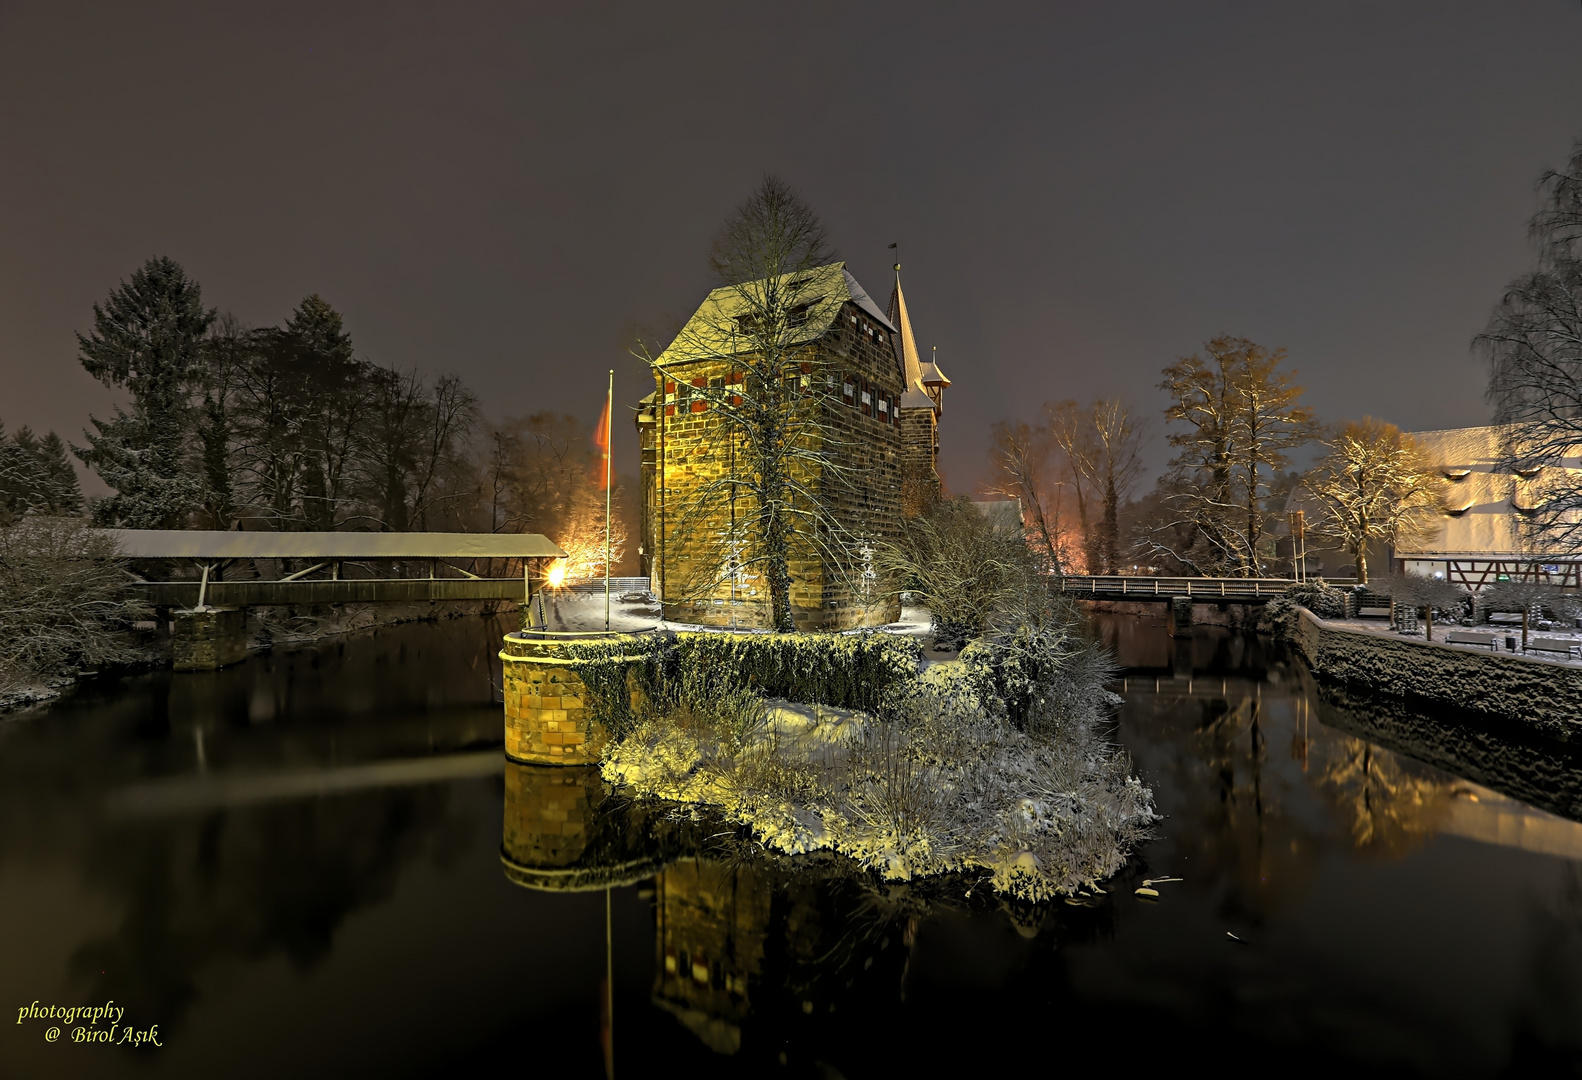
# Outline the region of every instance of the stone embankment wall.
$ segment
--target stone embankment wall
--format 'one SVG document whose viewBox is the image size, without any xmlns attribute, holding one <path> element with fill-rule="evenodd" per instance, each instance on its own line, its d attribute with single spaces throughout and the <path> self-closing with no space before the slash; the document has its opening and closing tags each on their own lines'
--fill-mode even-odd
<svg viewBox="0 0 1582 1080">
<path fill-rule="evenodd" d="M 1549 661 L 1350 629 L 1322 621 L 1304 608 L 1295 608 L 1295 619 L 1282 620 L 1281 631 L 1302 654 L 1319 678 L 1365 688 L 1375 693 L 1453 707 L 1517 722 L 1548 737 L 1566 741 L 1582 741 L 1582 668 Z"/>
<path fill-rule="evenodd" d="M 520 639 L 509 634 L 501 652 L 505 722 L 504 747 L 508 759 L 521 762 L 562 765 L 598 765 L 609 733 L 594 720 L 588 691 L 577 670 L 586 662 L 565 655 L 564 642 Z"/>
</svg>

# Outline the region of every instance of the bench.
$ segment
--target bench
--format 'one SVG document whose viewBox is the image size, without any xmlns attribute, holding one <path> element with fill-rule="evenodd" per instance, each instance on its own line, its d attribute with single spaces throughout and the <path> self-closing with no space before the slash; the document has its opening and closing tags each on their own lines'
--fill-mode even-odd
<svg viewBox="0 0 1582 1080">
<path fill-rule="evenodd" d="M 1526 651 L 1563 653 L 1569 656 L 1572 652 L 1582 646 L 1582 642 L 1570 639 L 1536 637 L 1529 640 L 1526 646 Z"/>
<path fill-rule="evenodd" d="M 1487 617 L 1488 623 L 1495 625 L 1504 625 L 1519 626 L 1522 622 L 1522 615 L 1518 613 L 1490 613 Z"/>
<path fill-rule="evenodd" d="M 1451 630 L 1447 635 L 1445 641 L 1450 644 L 1485 646 L 1495 650 L 1498 650 L 1498 639 L 1495 635 L 1464 631 Z"/>
<path fill-rule="evenodd" d="M 1372 617 L 1388 619 L 1391 615 L 1391 609 L 1388 607 L 1359 607 L 1357 611 L 1357 617 L 1362 618 L 1367 618 Z"/>
</svg>

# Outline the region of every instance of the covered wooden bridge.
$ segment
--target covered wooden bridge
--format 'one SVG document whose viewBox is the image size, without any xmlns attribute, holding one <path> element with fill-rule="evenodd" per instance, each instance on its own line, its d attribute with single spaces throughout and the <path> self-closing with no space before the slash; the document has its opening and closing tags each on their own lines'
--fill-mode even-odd
<svg viewBox="0 0 1582 1080">
<path fill-rule="evenodd" d="M 564 557 L 566 553 L 542 534 L 209 531 L 205 530 L 106 530 L 133 569 L 135 588 L 155 610 L 169 611 L 174 667 L 178 670 L 211 670 L 241 660 L 246 652 L 246 609 L 253 606 L 499 600 L 529 602 L 542 561 Z"/>
<path fill-rule="evenodd" d="M 236 607 L 270 605 L 527 599 L 534 567 L 541 560 L 563 557 L 566 553 L 542 534 L 210 531 L 105 529 L 140 573 L 134 586 L 153 606 L 177 608 Z M 510 564 L 522 568 L 508 576 L 491 576 Z M 156 575 L 151 564 L 161 564 L 175 576 Z"/>
</svg>

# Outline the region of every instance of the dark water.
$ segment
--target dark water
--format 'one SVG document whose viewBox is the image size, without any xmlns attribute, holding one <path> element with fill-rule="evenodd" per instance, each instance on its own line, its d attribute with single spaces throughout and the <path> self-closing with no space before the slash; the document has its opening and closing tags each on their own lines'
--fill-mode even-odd
<svg viewBox="0 0 1582 1080">
<path fill-rule="evenodd" d="M 1223 1067 L 1295 1074 L 1571 1075 L 1582 1061 L 1582 761 L 1562 751 L 1466 722 L 1324 691 L 1256 639 L 1202 627 L 1191 641 L 1171 642 L 1157 623 L 1113 622 L 1106 627 L 1128 669 L 1117 730 L 1168 817 L 1108 893 L 1084 904 L 1019 909 L 955 885 L 879 890 L 834 863 L 742 862 L 708 832 L 618 805 L 587 773 L 502 766 L 491 676 L 499 626 L 463 620 L 393 628 L 345 642 L 258 657 L 223 673 L 103 680 L 52 706 L 0 722 L 0 1076 L 565 1075 L 653 1075 L 1043 1075 L 1101 1070 L 1159 1077 Z M 50 1020 L 13 1020 L 22 1005 L 97 1005 L 109 999 L 128 1010 L 121 1027 L 158 1025 L 159 1047 L 45 1042 Z M 1144 877 L 1178 876 L 1154 903 L 1132 895 Z M 614 975 L 613 1023 L 601 1005 L 607 965 Z"/>
</svg>

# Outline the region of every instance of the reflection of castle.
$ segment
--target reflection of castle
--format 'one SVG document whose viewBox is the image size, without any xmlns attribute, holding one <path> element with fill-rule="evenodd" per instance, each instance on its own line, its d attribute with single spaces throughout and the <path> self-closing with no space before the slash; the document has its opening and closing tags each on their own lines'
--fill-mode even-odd
<svg viewBox="0 0 1582 1080">
<path fill-rule="evenodd" d="M 749 983 L 762 973 L 774 885 L 764 868 L 747 865 L 733 867 L 691 858 L 668 867 L 656 877 L 656 972 L 653 996 L 655 1003 L 673 1014 L 711 1048 L 720 1053 L 735 1053 L 741 1046 L 741 1023 L 750 1012 Z"/>
<path fill-rule="evenodd" d="M 507 878 L 524 887 L 555 891 L 579 891 L 632 883 L 650 874 L 660 861 L 659 844 L 651 842 L 641 822 L 599 812 L 607 795 L 598 768 L 519 764 L 506 761 L 501 855 Z"/>
</svg>

